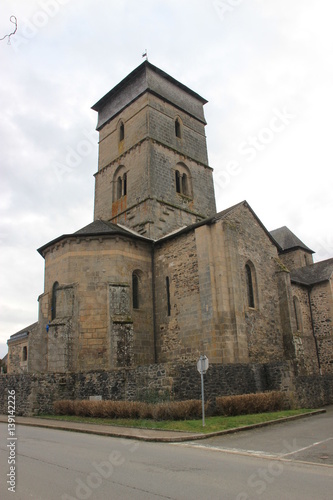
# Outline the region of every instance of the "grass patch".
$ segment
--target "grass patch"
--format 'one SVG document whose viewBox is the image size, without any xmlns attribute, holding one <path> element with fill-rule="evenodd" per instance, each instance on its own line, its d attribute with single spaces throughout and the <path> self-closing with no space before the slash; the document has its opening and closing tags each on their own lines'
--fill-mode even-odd
<svg viewBox="0 0 333 500">
<path fill-rule="evenodd" d="M 42 415 L 41 418 L 65 421 L 106 425 L 151 429 L 171 430 L 187 432 L 208 433 L 221 431 L 227 429 L 243 427 L 249 425 L 265 422 L 272 420 L 277 420 L 286 417 L 309 413 L 314 409 L 298 409 L 296 410 L 287 410 L 256 414 L 241 415 L 229 417 L 221 416 L 207 417 L 205 420 L 205 427 L 202 426 L 202 420 L 179 420 L 181 421 L 171 420 L 157 421 L 149 419 L 125 419 L 119 418 L 113 419 L 75 416 L 53 415 Z"/>
</svg>

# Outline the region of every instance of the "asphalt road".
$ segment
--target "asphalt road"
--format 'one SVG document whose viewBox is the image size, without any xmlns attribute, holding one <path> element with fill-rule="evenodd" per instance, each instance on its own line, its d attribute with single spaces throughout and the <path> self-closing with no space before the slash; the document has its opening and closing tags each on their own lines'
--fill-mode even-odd
<svg viewBox="0 0 333 500">
<path fill-rule="evenodd" d="M 15 494 L 7 490 L 8 458 L 10 454 L 6 424 L 0 424 L 0 495 L 2 500 L 11 499 L 19 500 L 118 499 L 140 500 L 171 499 L 222 499 L 231 500 L 264 499 L 327 500 L 332 498 L 333 486 L 332 443 L 332 411 L 325 414 L 297 421 L 233 435 L 213 438 L 198 442 L 177 444 L 153 443 L 22 426 L 17 427 L 17 440 L 15 444 Z M 323 457 L 329 455 L 329 460 Z"/>
<path fill-rule="evenodd" d="M 278 459 L 303 462 L 315 464 L 321 464 L 333 466 L 333 406 L 326 408 L 326 413 L 321 414 L 314 417 L 309 417 L 294 421 L 287 422 L 243 432 L 210 438 L 200 442 L 196 441 L 186 443 L 188 445 L 200 448 L 204 447 L 221 451 L 228 453 L 232 453 Z M 332 494 L 331 498 L 333 498 L 333 487 Z"/>
</svg>

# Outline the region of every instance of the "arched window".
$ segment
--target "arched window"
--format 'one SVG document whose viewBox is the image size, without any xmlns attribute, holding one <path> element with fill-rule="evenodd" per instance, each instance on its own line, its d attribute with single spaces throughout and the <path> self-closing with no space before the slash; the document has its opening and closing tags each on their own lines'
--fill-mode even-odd
<svg viewBox="0 0 333 500">
<path fill-rule="evenodd" d="M 59 284 L 60 283 L 56 282 L 53 284 L 52 293 L 51 312 L 51 318 L 53 321 L 56 317 L 56 298 L 57 290 L 59 286 Z"/>
<path fill-rule="evenodd" d="M 245 269 L 246 279 L 247 291 L 248 307 L 253 308 L 255 307 L 254 293 L 253 280 L 252 272 L 251 268 L 249 264 L 246 264 Z"/>
<path fill-rule="evenodd" d="M 177 118 L 175 121 L 175 134 L 177 138 L 181 138 L 181 124 L 179 119 Z"/>
<path fill-rule="evenodd" d="M 294 311 L 296 323 L 296 327 L 298 332 L 302 331 L 302 317 L 300 305 L 298 298 L 295 295 L 293 298 Z"/>
<path fill-rule="evenodd" d="M 24 346 L 22 352 L 22 361 L 27 361 L 27 346 Z"/>
<path fill-rule="evenodd" d="M 121 164 L 116 170 L 114 174 L 113 181 L 114 186 L 113 189 L 113 201 L 117 201 L 118 200 L 124 196 L 126 196 L 128 191 L 128 178 L 127 173 L 125 170 L 125 166 Z"/>
<path fill-rule="evenodd" d="M 175 174 L 175 180 L 176 192 L 184 196 L 191 198 L 192 196 L 191 178 L 190 171 L 186 165 L 182 163 L 178 163 L 176 167 Z"/>
<path fill-rule="evenodd" d="M 124 139 L 125 134 L 124 123 L 122 122 L 120 122 L 119 129 L 119 142 L 123 141 Z"/>
<path fill-rule="evenodd" d="M 135 272 L 133 272 L 132 277 L 132 297 L 133 309 L 139 309 L 139 277 L 137 273 Z"/>
</svg>

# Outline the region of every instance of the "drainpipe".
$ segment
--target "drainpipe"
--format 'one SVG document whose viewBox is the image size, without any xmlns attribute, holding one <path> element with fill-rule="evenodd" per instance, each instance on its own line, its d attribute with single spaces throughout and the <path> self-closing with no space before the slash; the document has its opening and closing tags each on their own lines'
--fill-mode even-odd
<svg viewBox="0 0 333 500">
<path fill-rule="evenodd" d="M 313 336 L 314 337 L 316 353 L 319 371 L 320 373 L 321 376 L 322 374 L 322 370 L 320 360 L 318 345 L 317 338 L 315 333 L 315 329 L 314 325 L 312 308 L 311 301 L 311 293 L 312 287 L 309 287 L 308 290 L 308 296 L 310 312 L 311 323 Z"/>
</svg>

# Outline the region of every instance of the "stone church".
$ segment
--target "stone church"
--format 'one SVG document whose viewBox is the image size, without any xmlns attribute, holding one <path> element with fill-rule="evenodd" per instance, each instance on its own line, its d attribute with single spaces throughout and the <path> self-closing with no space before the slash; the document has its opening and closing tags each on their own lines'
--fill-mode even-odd
<svg viewBox="0 0 333 500">
<path fill-rule="evenodd" d="M 196 361 L 201 353 L 207 355 L 211 364 L 262 363 L 290 360 L 297 364 L 299 372 L 308 375 L 333 373 L 333 258 L 313 264 L 313 251 L 285 226 L 269 233 L 245 200 L 216 214 L 212 167 L 208 164 L 204 109 L 205 99 L 146 60 L 92 107 L 98 113 L 99 151 L 98 170 L 95 175 L 94 221 L 72 234 L 64 234 L 37 249 L 45 261 L 45 288 L 39 299 L 39 321 L 9 338 L 8 373 L 74 373 L 163 363 Z"/>
</svg>

